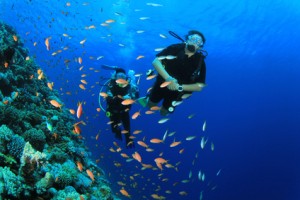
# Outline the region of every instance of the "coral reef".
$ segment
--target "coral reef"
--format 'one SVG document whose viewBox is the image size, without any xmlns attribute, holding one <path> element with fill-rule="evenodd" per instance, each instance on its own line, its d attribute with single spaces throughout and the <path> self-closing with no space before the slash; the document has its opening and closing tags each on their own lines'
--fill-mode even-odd
<svg viewBox="0 0 300 200">
<path fill-rule="evenodd" d="M 23 46 L 22 40 L 16 33 L 13 28 L 6 24 L 0 22 L 0 199 L 51 199 L 55 200 L 66 199 L 83 199 L 112 200 L 117 199 L 113 194 L 103 171 L 95 164 L 82 139 L 73 133 L 73 126 L 75 119 L 64 106 L 55 107 L 50 101 L 55 101 L 63 106 L 63 102 L 59 99 L 58 92 L 54 89 L 50 89 L 46 84 L 50 82 L 42 70 L 29 55 L 28 51 Z M 83 165 L 83 170 L 76 166 Z"/>
</svg>

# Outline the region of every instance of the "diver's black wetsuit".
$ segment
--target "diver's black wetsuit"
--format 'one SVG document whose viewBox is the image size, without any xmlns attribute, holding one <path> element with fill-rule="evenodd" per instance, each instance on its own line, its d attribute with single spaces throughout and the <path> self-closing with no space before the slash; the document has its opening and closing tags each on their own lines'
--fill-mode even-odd
<svg viewBox="0 0 300 200">
<path fill-rule="evenodd" d="M 112 79 L 109 84 L 108 87 L 108 91 L 112 94 L 112 98 L 111 96 L 106 97 L 107 105 L 107 110 L 110 114 L 109 116 L 112 123 L 111 124 L 111 128 L 113 133 L 114 131 L 116 138 L 122 140 L 121 130 L 120 125 L 123 124 L 123 126 L 124 130 L 128 132 L 126 133 L 125 134 L 126 144 L 127 144 L 132 141 L 129 137 L 130 137 L 130 120 L 129 111 L 131 107 L 131 105 L 122 105 L 121 102 L 125 99 L 119 98 L 122 96 L 128 95 L 133 99 L 134 99 L 138 98 L 138 91 L 133 86 L 129 84 L 125 87 L 122 87 L 118 86 L 115 79 Z"/>
<path fill-rule="evenodd" d="M 182 43 L 180 44 L 175 44 L 171 45 L 166 48 L 161 52 L 156 55 L 156 57 L 172 55 L 177 57 L 174 59 L 165 59 L 161 60 L 161 61 L 169 75 L 173 77 L 177 80 L 180 85 L 185 84 L 201 83 L 205 83 L 206 75 L 206 66 L 201 53 L 197 53 L 189 58 L 184 51 L 186 44 Z M 160 85 L 165 81 L 159 74 L 149 96 L 150 100 L 155 103 L 160 102 L 163 98 L 163 107 L 168 109 L 172 105 L 172 101 L 180 101 L 182 95 L 188 93 L 192 92 L 184 92 L 172 91 L 166 88 L 168 87 L 161 88 Z M 193 78 L 193 74 L 199 66 L 200 58 L 201 60 L 201 66 L 200 73 Z"/>
</svg>

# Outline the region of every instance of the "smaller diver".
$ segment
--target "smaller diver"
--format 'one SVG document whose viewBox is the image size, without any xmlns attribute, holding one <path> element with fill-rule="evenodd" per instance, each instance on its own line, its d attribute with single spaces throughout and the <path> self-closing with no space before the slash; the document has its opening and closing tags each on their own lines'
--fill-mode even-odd
<svg viewBox="0 0 300 200">
<path fill-rule="evenodd" d="M 126 142 L 126 148 L 134 148 L 134 143 L 130 136 L 130 117 L 129 112 L 131 108 L 131 104 L 125 105 L 121 104 L 124 100 L 129 99 L 136 100 L 139 96 L 139 90 L 136 84 L 135 79 L 134 72 L 133 70 L 129 70 L 126 76 L 126 71 L 122 68 L 111 66 L 103 65 L 102 68 L 107 69 L 113 70 L 115 71 L 107 82 L 107 89 L 106 91 L 107 97 L 105 98 L 107 106 L 106 111 L 106 116 L 110 118 L 112 131 L 117 139 L 122 140 L 122 133 L 124 133 Z M 123 125 L 124 131 L 121 130 L 121 125 Z"/>
</svg>

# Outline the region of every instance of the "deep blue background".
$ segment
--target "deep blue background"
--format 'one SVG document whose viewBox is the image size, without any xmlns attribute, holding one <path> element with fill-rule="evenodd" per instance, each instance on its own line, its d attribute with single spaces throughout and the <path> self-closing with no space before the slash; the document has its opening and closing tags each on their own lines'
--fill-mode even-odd
<svg viewBox="0 0 300 200">
<path fill-rule="evenodd" d="M 96 159 L 100 158 L 99 165 L 104 168 L 115 192 L 122 188 L 115 183 L 121 181 L 126 182 L 126 190 L 131 194 L 133 199 L 151 198 L 153 192 L 171 199 L 198 199 L 202 190 L 204 198 L 209 200 L 224 199 L 251 200 L 249 199 L 295 200 L 300 199 L 299 153 L 300 113 L 299 77 L 300 71 L 299 45 L 300 3 L 295 0 L 284 1 L 278 0 L 253 1 L 223 0 L 191 1 L 154 1 L 164 6 L 155 7 L 147 5 L 148 1 L 88 1 L 87 5 L 82 1 L 70 1 L 72 6 L 66 6 L 66 1 L 21 1 L 1 1 L 0 19 L 14 27 L 26 47 L 47 75 L 50 81 L 54 81 L 54 88 L 58 90 L 67 108 L 76 109 L 77 101 L 85 101 L 84 110 L 84 119 L 88 125 L 83 128 L 86 141 Z M 129 155 L 137 150 L 143 157 L 143 162 L 154 165 L 153 159 L 160 153 L 174 165 L 180 161 L 177 172 L 173 169 L 162 170 L 162 178 L 158 177 L 159 171 L 140 170 L 140 165 L 135 161 L 128 163 L 117 153 L 111 153 L 108 149 L 113 146 L 114 137 L 110 132 L 104 112 L 97 113 L 99 85 L 100 76 L 109 77 L 111 72 L 101 70 L 101 64 L 116 65 L 144 74 L 149 69 L 156 53 L 153 49 L 165 47 L 180 41 L 167 34 L 170 29 L 183 37 L 191 29 L 201 30 L 208 40 L 204 48 L 210 53 L 206 60 L 207 66 L 207 87 L 200 93 L 196 93 L 183 104 L 178 107 L 167 123 L 158 125 L 159 115 L 147 115 L 141 110 L 142 115 L 137 119 L 132 121 L 132 130 L 140 129 L 144 131 L 139 134 L 137 140 L 145 139 L 148 144 L 152 137 L 162 137 L 166 129 L 177 132 L 173 137 L 167 138 L 166 144 L 151 144 L 151 148 L 156 150 L 150 154 L 137 144 L 135 150 L 121 150 Z M 148 81 L 142 76 L 140 85 L 141 95 L 145 94 L 153 81 Z M 78 88 L 82 74 L 87 74 L 88 89 L 84 91 Z M 168 146 L 174 138 L 182 141 L 181 146 L 173 149 Z M 202 136 L 208 137 L 209 141 L 206 148 L 202 150 L 199 144 Z M 200 169 L 206 173 L 206 179 L 204 183 L 197 180 L 197 174 Z M 43 41 L 50 36 L 51 51 L 47 51 Z M 107 27 L 99 25 L 110 18 L 116 21 Z M 51 57 L 52 53 L 68 45 L 68 50 Z M 194 174 L 189 183 L 181 183 L 182 179 L 187 179 L 190 171 Z M 186 136 L 197 135 L 194 141 L 185 141 Z M 207 131 L 202 133 L 202 123 L 207 120 Z M 74 60 L 80 56 L 84 59 L 81 66 Z M 209 150 L 210 142 L 215 143 L 215 152 Z M 186 191 L 188 196 L 178 196 L 178 191 Z M 136 104 L 130 113 L 140 110 L 140 106 Z M 96 29 L 85 30 L 85 26 L 95 25 Z M 68 67 L 64 64 L 65 58 L 70 60 Z M 114 166 L 115 161 L 123 165 L 118 168 Z M 143 59 L 135 60 L 138 55 L 145 55 Z M 94 136 L 100 132 L 99 140 L 95 141 Z M 177 152 L 182 148 L 186 149 L 182 155 Z M 171 190 L 173 194 L 165 194 L 165 190 Z M 188 119 L 189 114 L 196 114 L 192 119 Z M 83 39 L 87 39 L 84 45 L 79 44 Z M 216 176 L 218 169 L 222 169 L 220 175 Z M 69 34 L 70 38 L 64 37 L 63 33 Z M 141 21 L 139 17 L 150 17 Z M 133 181 L 128 177 L 135 174 Z M 158 35 L 163 34 L 168 38 L 163 38 Z M 77 70 L 84 65 L 82 71 Z M 138 30 L 146 31 L 139 34 Z M 97 61 L 98 56 L 104 56 Z M 160 186 L 162 190 L 156 191 Z M 164 178 L 169 178 L 165 183 Z M 216 189 L 211 191 L 216 184 Z"/>
</svg>

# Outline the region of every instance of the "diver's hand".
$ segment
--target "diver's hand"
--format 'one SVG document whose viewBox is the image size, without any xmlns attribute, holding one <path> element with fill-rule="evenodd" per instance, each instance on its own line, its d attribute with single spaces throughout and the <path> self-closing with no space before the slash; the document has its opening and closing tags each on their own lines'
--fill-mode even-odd
<svg viewBox="0 0 300 200">
<path fill-rule="evenodd" d="M 123 96 L 124 101 L 126 99 L 131 99 L 130 95 L 126 94 L 128 95 Z"/>
<path fill-rule="evenodd" d="M 176 79 L 175 78 L 176 82 L 174 81 L 173 81 L 166 87 L 170 90 L 173 91 L 177 91 L 178 89 L 179 84 L 178 84 Z"/>
</svg>

